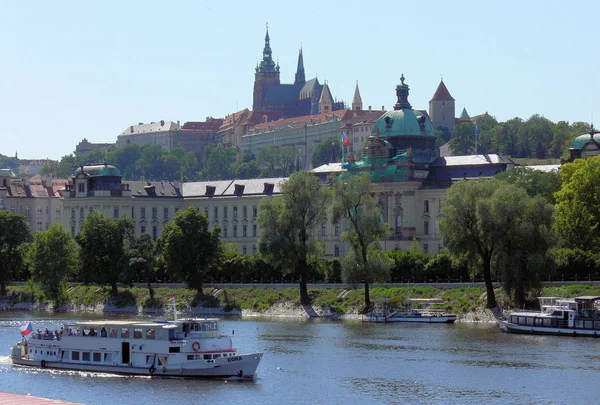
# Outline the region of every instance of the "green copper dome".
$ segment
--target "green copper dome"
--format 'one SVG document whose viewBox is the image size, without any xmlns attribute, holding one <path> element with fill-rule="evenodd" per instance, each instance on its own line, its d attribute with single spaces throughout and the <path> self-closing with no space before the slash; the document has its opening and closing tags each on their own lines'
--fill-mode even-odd
<svg viewBox="0 0 600 405">
<path fill-rule="evenodd" d="M 80 167 L 75 170 L 74 175 L 75 176 L 82 171 L 91 177 L 100 176 L 109 176 L 122 177 L 119 169 L 111 165 L 105 164 L 101 165 L 92 165 Z"/>
<path fill-rule="evenodd" d="M 400 84 L 396 87 L 396 93 L 399 101 L 394 105 L 394 110 L 388 111 L 379 118 L 373 127 L 372 134 L 384 137 L 404 137 L 408 136 L 427 137 L 435 138 L 435 134 L 433 126 L 429 118 L 421 112 L 417 110 L 413 110 L 408 100 L 409 86 L 404 83 L 404 76 L 402 75 Z"/>
<path fill-rule="evenodd" d="M 587 134 L 583 134 L 574 139 L 571 144 L 570 149 L 583 149 L 583 148 L 587 143 L 592 142 L 592 136 L 593 135 Z M 594 133 L 593 138 L 596 143 L 600 143 L 600 133 Z"/>
</svg>

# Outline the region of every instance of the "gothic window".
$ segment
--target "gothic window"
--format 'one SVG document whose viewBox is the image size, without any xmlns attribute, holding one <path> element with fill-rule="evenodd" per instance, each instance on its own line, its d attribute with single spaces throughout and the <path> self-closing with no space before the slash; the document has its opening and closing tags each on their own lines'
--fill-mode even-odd
<svg viewBox="0 0 600 405">
<path fill-rule="evenodd" d="M 424 234 L 429 234 L 429 221 L 424 221 Z"/>
</svg>

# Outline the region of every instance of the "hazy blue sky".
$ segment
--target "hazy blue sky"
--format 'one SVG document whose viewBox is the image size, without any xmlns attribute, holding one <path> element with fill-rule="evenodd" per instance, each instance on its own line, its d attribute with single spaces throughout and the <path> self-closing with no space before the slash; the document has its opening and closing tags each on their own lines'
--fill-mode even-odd
<svg viewBox="0 0 600 405">
<path fill-rule="evenodd" d="M 395 87 L 403 72 L 411 89 L 409 100 L 416 109 L 425 109 L 442 76 L 456 102 L 458 115 L 464 105 L 472 116 L 487 111 L 501 121 L 539 113 L 553 121 L 590 121 L 593 113 L 600 121 L 598 21 L 600 1 L 524 1 L 429 1 L 423 2 L 389 1 L 319 1 L 159 1 L 5 1 L 0 1 L 2 20 L 0 27 L 0 153 L 25 158 L 58 158 L 72 152 L 82 137 L 94 142 L 112 142 L 130 124 L 162 120 L 199 121 L 209 116 L 220 117 L 252 105 L 254 69 L 262 53 L 266 21 L 269 25 L 273 57 L 280 62 L 282 83 L 293 83 L 299 49 L 302 44 L 307 78 L 317 76 L 321 82 L 327 80 L 334 96 L 350 103 L 357 79 L 365 106 L 390 109 L 395 102 Z"/>
</svg>

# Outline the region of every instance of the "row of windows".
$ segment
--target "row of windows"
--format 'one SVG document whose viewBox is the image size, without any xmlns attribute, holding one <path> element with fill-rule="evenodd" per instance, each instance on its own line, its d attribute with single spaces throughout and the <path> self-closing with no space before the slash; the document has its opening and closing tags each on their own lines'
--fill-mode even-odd
<svg viewBox="0 0 600 405">
<path fill-rule="evenodd" d="M 248 230 L 247 225 L 242 225 L 242 232 L 241 237 L 248 237 Z M 237 225 L 233 225 L 232 230 L 232 237 L 238 237 L 238 227 Z M 229 229 L 226 225 L 222 229 L 222 236 L 225 237 L 229 237 L 228 233 Z M 253 224 L 255 225 L 252 225 L 252 237 L 257 237 L 257 225 Z"/>
<path fill-rule="evenodd" d="M 233 205 L 232 210 L 232 218 L 237 220 L 238 216 L 238 207 Z M 213 219 L 219 219 L 219 207 L 216 205 L 213 209 Z M 242 208 L 242 218 L 248 218 L 248 207 L 244 205 Z M 223 218 L 228 218 L 229 210 L 227 206 L 224 206 L 222 210 Z M 257 206 L 252 206 L 252 218 L 256 218 L 258 211 Z M 205 214 L 208 219 L 209 217 L 209 208 L 205 206 Z"/>
</svg>

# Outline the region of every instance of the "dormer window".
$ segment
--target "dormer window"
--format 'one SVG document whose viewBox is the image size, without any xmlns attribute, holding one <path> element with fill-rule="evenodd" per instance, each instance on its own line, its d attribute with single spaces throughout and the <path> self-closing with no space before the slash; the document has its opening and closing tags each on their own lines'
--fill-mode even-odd
<svg viewBox="0 0 600 405">
<path fill-rule="evenodd" d="M 216 189 L 216 187 L 214 186 L 206 186 L 206 196 L 214 196 Z"/>
<path fill-rule="evenodd" d="M 236 184 L 235 183 L 235 188 L 234 193 L 235 195 L 240 196 L 243 194 L 245 186 L 244 185 Z"/>
<path fill-rule="evenodd" d="M 266 194 L 271 194 L 273 193 L 274 185 L 273 183 L 264 183 L 264 188 L 263 192 Z"/>
</svg>

